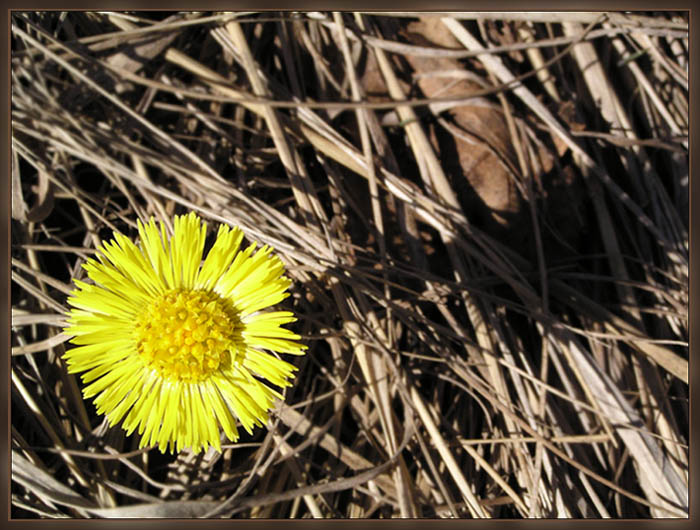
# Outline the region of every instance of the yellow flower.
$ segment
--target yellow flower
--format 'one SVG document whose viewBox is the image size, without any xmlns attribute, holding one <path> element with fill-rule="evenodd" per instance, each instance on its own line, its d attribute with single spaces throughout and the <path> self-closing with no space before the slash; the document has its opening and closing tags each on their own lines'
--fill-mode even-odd
<svg viewBox="0 0 700 530">
<path fill-rule="evenodd" d="M 140 246 L 115 231 L 113 241 L 103 243 L 97 260 L 91 259 L 83 266 L 96 285 L 75 280 L 76 287 L 67 301 L 72 307 L 65 332 L 74 336 L 71 342 L 78 346 L 65 353 L 69 373 L 82 372 L 84 398 L 93 398 L 99 414 L 105 414 L 111 426 L 122 421 L 128 436 L 136 429 L 141 436 L 140 447 L 157 445 L 162 452 L 190 448 L 196 453 L 210 445 L 220 452 L 220 425 L 230 441 L 238 440 L 237 419 L 249 434 L 255 425 L 263 426 L 274 400 L 283 396 L 262 382 L 263 378 L 280 387 L 289 386 L 296 367 L 268 352 L 302 355 L 307 347 L 295 341 L 301 338 L 281 325 L 296 321 L 291 311 L 261 311 L 285 299 L 291 281 L 283 275 L 284 266 L 267 245 L 256 251 L 256 242 L 239 252 L 243 234 L 240 229 L 221 225 L 212 248 L 202 262 L 207 226 L 194 213 L 175 217 L 173 238 L 167 237 L 164 224 L 138 222 Z"/>
</svg>

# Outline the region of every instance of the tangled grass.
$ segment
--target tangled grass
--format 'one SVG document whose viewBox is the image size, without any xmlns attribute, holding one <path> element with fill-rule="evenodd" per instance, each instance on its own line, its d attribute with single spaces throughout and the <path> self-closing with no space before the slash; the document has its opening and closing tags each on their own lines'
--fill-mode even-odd
<svg viewBox="0 0 700 530">
<path fill-rule="evenodd" d="M 12 516 L 18 518 L 113 517 L 335 518 L 444 517 L 688 517 L 688 13 L 468 13 L 430 14 L 298 12 L 220 13 L 12 12 L 11 19 L 12 163 L 11 275 L 12 325 L 11 396 Z M 213 221 L 239 225 L 250 238 L 274 247 L 295 282 L 286 306 L 300 316 L 295 329 L 309 346 L 308 355 L 295 359 L 299 374 L 267 426 L 216 452 L 161 454 L 107 424 L 80 395 L 81 381 L 64 369 L 64 314 L 73 279 L 85 278 L 81 265 L 114 229 L 134 237 L 138 220 L 154 217 L 170 225 L 173 215 L 190 211 Z"/>
</svg>

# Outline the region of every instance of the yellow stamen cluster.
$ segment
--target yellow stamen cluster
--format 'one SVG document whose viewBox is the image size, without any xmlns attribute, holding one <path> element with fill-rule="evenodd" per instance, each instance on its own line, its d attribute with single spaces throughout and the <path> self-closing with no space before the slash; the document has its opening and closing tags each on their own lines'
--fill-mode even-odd
<svg viewBox="0 0 700 530">
<path fill-rule="evenodd" d="M 239 320 L 234 310 L 229 303 L 211 291 L 180 289 L 171 289 L 155 297 L 138 318 L 135 327 L 137 350 L 149 367 L 154 369 L 167 380 L 194 383 L 202 381 L 215 371 L 228 368 L 234 362 L 238 348 L 237 343 L 240 339 Z"/>
</svg>

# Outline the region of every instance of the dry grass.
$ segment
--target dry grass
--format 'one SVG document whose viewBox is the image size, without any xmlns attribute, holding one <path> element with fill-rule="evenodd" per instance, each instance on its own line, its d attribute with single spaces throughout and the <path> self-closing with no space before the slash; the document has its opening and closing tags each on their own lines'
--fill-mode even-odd
<svg viewBox="0 0 700 530">
<path fill-rule="evenodd" d="M 12 17 L 12 501 L 14 517 L 249 517 L 254 518 L 353 517 L 686 517 L 688 508 L 688 14 L 474 13 L 429 16 L 347 13 L 14 13 Z M 72 279 L 84 277 L 81 264 L 114 229 L 134 236 L 137 218 L 169 219 L 191 209 L 213 222 L 239 224 L 251 238 L 275 246 L 295 282 L 288 304 L 300 317 L 296 329 L 309 345 L 309 354 L 296 360 L 299 375 L 267 427 L 218 453 L 162 455 L 156 450 L 136 450 L 139 439 L 107 426 L 80 394 L 80 380 L 65 372 L 61 326 Z"/>
</svg>

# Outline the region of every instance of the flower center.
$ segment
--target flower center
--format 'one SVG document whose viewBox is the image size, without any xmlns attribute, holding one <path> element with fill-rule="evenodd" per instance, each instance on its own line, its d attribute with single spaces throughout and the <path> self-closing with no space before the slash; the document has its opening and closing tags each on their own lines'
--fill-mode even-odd
<svg viewBox="0 0 700 530">
<path fill-rule="evenodd" d="M 213 292 L 197 290 L 172 289 L 159 295 L 153 299 L 138 318 L 135 325 L 135 333 L 138 353 L 142 356 L 148 367 L 155 369 L 163 378 L 188 382 L 200 382 L 219 369 L 229 367 L 234 360 L 238 349 L 236 339 L 241 336 L 237 330 L 239 321 L 235 311 L 221 298 Z"/>
</svg>

